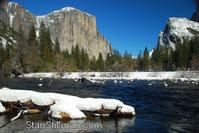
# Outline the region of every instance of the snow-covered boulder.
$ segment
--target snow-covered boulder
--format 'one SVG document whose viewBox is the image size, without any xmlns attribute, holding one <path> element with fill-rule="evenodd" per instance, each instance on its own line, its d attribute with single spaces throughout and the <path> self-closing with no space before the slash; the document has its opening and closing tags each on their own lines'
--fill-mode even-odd
<svg viewBox="0 0 199 133">
<path fill-rule="evenodd" d="M 102 114 L 101 117 L 104 114 L 109 115 L 113 114 L 114 112 L 114 115 L 131 116 L 135 115 L 135 111 L 133 107 L 126 105 L 122 102 L 118 100 L 113 99 L 109 99 L 87 98 L 82 98 L 74 96 L 60 94 L 54 93 L 41 93 L 33 91 L 27 90 L 15 90 L 7 88 L 2 88 L 1 90 L 0 88 L 0 112 L 2 113 L 6 111 L 6 110 L 11 111 L 17 107 L 18 110 L 22 105 L 26 107 L 27 109 L 25 112 L 29 112 L 27 110 L 35 110 L 33 109 L 39 110 L 36 108 L 43 107 L 48 107 L 49 109 L 49 114 L 51 117 L 63 120 L 68 119 L 78 119 L 85 118 L 87 117 L 85 113 L 83 112 L 91 112 L 93 115 L 98 114 Z M 3 106 L 5 105 L 9 105 L 11 106 Z M 13 107 L 12 104 L 13 104 L 15 105 Z M 2 101 L 3 104 L 1 104 Z"/>
</svg>

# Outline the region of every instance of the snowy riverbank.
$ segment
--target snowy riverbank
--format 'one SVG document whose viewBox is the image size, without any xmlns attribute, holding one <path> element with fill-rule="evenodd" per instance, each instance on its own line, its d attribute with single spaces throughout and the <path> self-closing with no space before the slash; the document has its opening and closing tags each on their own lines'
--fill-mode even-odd
<svg viewBox="0 0 199 133">
<path fill-rule="evenodd" d="M 191 81 L 199 81 L 199 71 L 178 71 L 174 72 L 70 72 L 62 73 L 62 74 L 54 72 L 48 73 L 33 73 L 21 75 L 20 77 L 25 78 L 53 78 L 72 79 L 79 79 L 84 77 L 85 78 L 91 80 L 172 80 Z"/>
</svg>

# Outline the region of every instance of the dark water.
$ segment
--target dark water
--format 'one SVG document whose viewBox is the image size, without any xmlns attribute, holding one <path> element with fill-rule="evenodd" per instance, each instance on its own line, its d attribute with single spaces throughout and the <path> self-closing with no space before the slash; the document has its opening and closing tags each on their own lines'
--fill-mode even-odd
<svg viewBox="0 0 199 133">
<path fill-rule="evenodd" d="M 102 133 L 100 132 L 115 133 L 162 133 L 172 132 L 177 133 L 188 133 L 192 132 L 195 133 L 199 132 L 199 85 L 183 82 L 175 83 L 171 81 L 135 81 L 132 82 L 124 81 L 121 83 L 114 84 L 114 81 L 108 81 L 103 85 L 94 85 L 87 83 L 81 83 L 68 80 L 53 80 L 47 79 L 40 81 L 37 79 L 8 79 L 10 80 L 0 79 L 0 87 L 7 87 L 17 89 L 23 89 L 34 90 L 42 92 L 53 92 L 65 94 L 69 94 L 82 97 L 116 98 L 122 101 L 126 104 L 134 106 L 136 110 L 136 116 L 130 119 L 124 118 L 113 119 L 105 118 L 102 119 L 98 118 L 94 119 L 78 120 L 73 120 L 65 123 L 72 125 L 85 125 L 94 124 L 100 125 L 100 128 L 93 128 L 95 127 L 77 129 L 79 128 L 59 128 L 47 129 L 43 128 L 37 129 L 28 129 L 26 121 L 29 121 L 37 123 L 43 123 L 48 122 L 49 118 L 40 114 L 36 115 L 27 115 L 11 123 L 0 129 L 0 132 L 35 132 L 39 133 L 48 132 L 79 132 L 84 133 L 91 132 Z M 0 126 L 10 120 L 11 117 L 16 114 L 9 114 L 5 115 L 0 115 Z M 43 87 L 37 86 L 42 82 Z M 169 85 L 165 87 L 165 82 Z M 150 82 L 153 85 L 149 85 Z"/>
</svg>

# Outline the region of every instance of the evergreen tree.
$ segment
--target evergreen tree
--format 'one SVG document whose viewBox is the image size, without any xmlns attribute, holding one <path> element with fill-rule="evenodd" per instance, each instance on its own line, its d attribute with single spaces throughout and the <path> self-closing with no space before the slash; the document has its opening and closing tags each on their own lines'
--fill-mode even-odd
<svg viewBox="0 0 199 133">
<path fill-rule="evenodd" d="M 138 55 L 137 62 L 138 65 L 136 66 L 139 68 L 136 68 L 140 71 L 143 71 L 143 63 L 142 52 L 140 51 Z"/>
<path fill-rule="evenodd" d="M 50 33 L 49 29 L 46 28 L 43 22 L 42 21 L 40 28 L 39 34 L 40 36 L 39 40 L 40 44 L 40 51 L 41 61 L 40 70 L 43 71 L 52 71 L 54 66 L 55 61 L 54 63 L 53 49 L 52 47 L 53 43 L 52 42 Z"/>
<path fill-rule="evenodd" d="M 165 59 L 165 52 L 163 46 L 162 47 L 159 43 L 156 49 L 154 49 L 153 55 L 152 53 L 152 57 L 151 61 L 152 59 L 153 70 L 158 71 L 162 71 L 164 67 Z"/>
<path fill-rule="evenodd" d="M 81 62 L 80 67 L 82 70 L 85 70 L 89 68 L 89 58 L 87 53 L 83 51 L 85 50 L 83 48 L 81 51 L 81 61 L 80 64 Z"/>
<path fill-rule="evenodd" d="M 175 55 L 176 57 L 175 56 L 176 60 L 176 65 L 179 70 L 187 70 L 189 68 L 190 54 L 190 43 L 186 41 L 182 44 L 178 44 L 176 47 Z"/>
<path fill-rule="evenodd" d="M 58 38 L 56 38 L 55 45 L 55 53 L 61 53 L 60 48 L 60 44 L 58 40 Z"/>
<path fill-rule="evenodd" d="M 2 42 L 0 40 L 0 72 L 2 70 L 2 66 L 5 60 L 5 50 L 4 50 Z"/>
<path fill-rule="evenodd" d="M 38 41 L 37 41 L 35 28 L 36 27 L 32 26 L 29 31 L 28 36 L 28 42 L 27 40 L 28 45 L 26 47 L 24 55 L 26 57 L 23 57 L 23 65 L 26 73 L 27 72 L 34 72 L 38 71 L 39 65 L 39 61 L 40 59 L 39 54 Z M 23 45 L 22 43 L 21 47 Z"/>
<path fill-rule="evenodd" d="M 97 62 L 97 70 L 100 71 L 104 71 L 104 62 L 103 57 L 101 52 L 100 52 Z"/>
<path fill-rule="evenodd" d="M 149 71 L 150 69 L 150 59 L 149 52 L 147 48 L 145 48 L 143 55 L 143 62 L 142 60 L 143 64 L 142 62 L 143 66 L 143 70 L 145 71 Z"/>
<path fill-rule="evenodd" d="M 197 37 L 191 41 L 190 55 L 191 59 L 190 63 L 189 63 L 192 70 L 199 70 L 199 37 Z"/>
<path fill-rule="evenodd" d="M 75 48 L 75 53 L 74 54 L 76 67 L 77 69 L 81 69 L 80 66 L 81 62 L 79 61 L 81 61 L 80 57 L 80 53 L 79 46 L 77 44 Z"/>
<path fill-rule="evenodd" d="M 90 71 L 97 71 L 97 65 L 95 57 L 93 57 L 93 58 L 90 62 Z"/>
</svg>

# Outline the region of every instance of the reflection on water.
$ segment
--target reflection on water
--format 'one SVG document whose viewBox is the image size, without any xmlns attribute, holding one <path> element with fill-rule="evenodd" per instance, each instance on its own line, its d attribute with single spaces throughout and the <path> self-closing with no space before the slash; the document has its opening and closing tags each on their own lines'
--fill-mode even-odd
<svg viewBox="0 0 199 133">
<path fill-rule="evenodd" d="M 90 120 L 85 119 L 81 120 L 72 120 L 68 122 L 63 123 L 56 121 L 50 121 L 41 118 L 43 117 L 38 115 L 34 115 L 34 117 L 30 116 L 26 116 L 23 118 L 21 118 L 9 124 L 5 127 L 3 127 L 0 131 L 5 132 L 35 132 L 39 133 L 46 132 L 50 133 L 59 132 L 76 132 L 78 133 L 82 131 L 85 132 L 105 132 L 109 133 L 113 132 L 118 133 L 126 131 L 128 131 L 128 128 L 130 128 L 134 126 L 134 118 L 130 119 L 120 119 L 114 120 L 116 119 L 102 118 L 97 118 Z M 2 115 L 0 118 L 1 124 L 3 124 L 3 122 L 10 121 L 8 120 L 10 119 L 5 117 L 9 115 Z"/>
<path fill-rule="evenodd" d="M 100 118 L 81 120 L 74 120 L 65 123 L 72 125 L 78 125 L 87 126 L 90 124 L 96 124 L 101 125 L 101 128 L 75 128 L 43 129 L 26 129 L 26 122 L 29 121 L 37 123 L 44 123 L 50 120 L 49 119 L 48 116 L 38 115 L 29 115 L 19 119 L 7 125 L 3 128 L 0 131 L 27 132 L 97 132 L 119 133 L 124 132 L 128 132 L 132 133 L 143 132 L 160 133 L 175 132 L 179 133 L 184 132 L 199 132 L 198 128 L 199 118 L 199 86 L 196 84 L 192 84 L 184 82 L 158 81 L 131 81 L 133 82 L 123 81 L 122 83 L 118 82 L 116 85 L 113 81 L 108 81 L 103 85 L 95 85 L 88 83 L 82 83 L 76 82 L 69 80 L 54 80 L 46 79 L 41 81 L 37 79 L 13 79 L 7 80 L 3 79 L 5 80 L 0 80 L 0 87 L 4 86 L 17 89 L 29 89 L 38 91 L 43 92 L 54 92 L 58 93 L 74 95 L 82 97 L 91 97 L 114 98 L 121 100 L 126 104 L 134 106 L 136 110 L 136 117 L 129 119 L 122 118 L 114 119 L 105 118 L 101 119 Z M 16 114 L 10 114 L 8 115 L 0 115 L 0 125 L 1 125 L 10 120 L 11 117 Z M 41 87 L 37 86 L 40 84 L 44 85 Z M 165 87 L 165 83 L 169 85 Z M 49 82 L 51 84 L 49 87 Z"/>
</svg>

